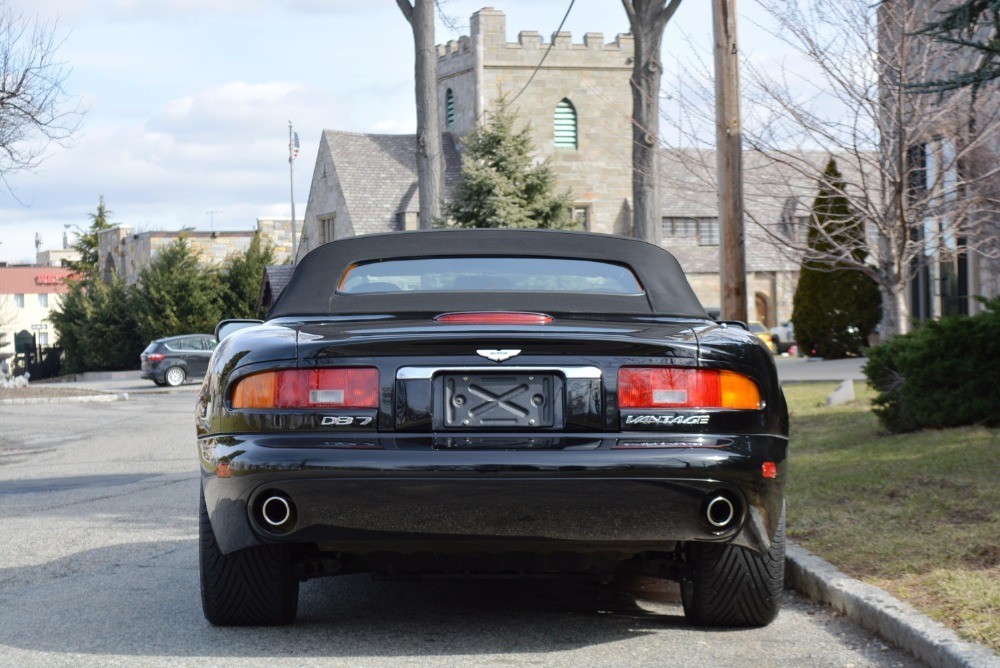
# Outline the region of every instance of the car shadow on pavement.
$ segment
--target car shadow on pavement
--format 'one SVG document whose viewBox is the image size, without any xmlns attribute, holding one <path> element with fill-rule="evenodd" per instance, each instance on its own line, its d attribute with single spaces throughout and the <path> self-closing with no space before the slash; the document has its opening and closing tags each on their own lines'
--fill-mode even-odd
<svg viewBox="0 0 1000 668">
<path fill-rule="evenodd" d="M 297 623 L 283 628 L 217 628 L 205 621 L 200 608 L 196 540 L 190 539 L 123 544 L 82 551 L 44 564 L 0 569 L 0 586 L 4 590 L 5 622 L 0 628 L 0 643 L 12 649 L 61 654 L 156 656 L 312 657 L 410 656 L 539 652 L 552 652 L 615 642 L 686 625 L 677 605 L 665 615 L 642 610 L 629 595 L 610 587 L 576 581 L 431 580 L 379 581 L 363 574 L 303 582 Z"/>
</svg>

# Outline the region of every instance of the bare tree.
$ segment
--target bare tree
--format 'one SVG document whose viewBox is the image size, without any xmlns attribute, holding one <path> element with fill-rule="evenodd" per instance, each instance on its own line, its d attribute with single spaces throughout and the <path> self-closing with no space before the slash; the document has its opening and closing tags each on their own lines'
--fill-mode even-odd
<svg viewBox="0 0 1000 668">
<path fill-rule="evenodd" d="M 662 38 L 666 26 L 682 0 L 622 0 L 634 38 L 635 52 L 631 82 L 633 102 L 632 123 L 633 145 L 633 237 L 659 243 L 660 210 L 658 198 L 659 183 L 657 154 L 659 145 L 659 97 L 662 69 L 660 54 Z"/>
<path fill-rule="evenodd" d="M 57 59 L 56 52 L 59 44 L 53 27 L 27 18 L 0 2 L 0 178 L 9 189 L 8 179 L 11 174 L 35 168 L 43 159 L 50 143 L 66 146 L 80 125 L 85 110 L 64 89 L 70 71 L 68 66 Z"/>
<path fill-rule="evenodd" d="M 435 0 L 407 0 L 396 0 L 401 11 L 411 26 L 414 38 L 415 56 L 415 83 L 417 118 L 417 163 L 420 227 L 429 230 L 441 216 L 443 169 L 442 141 L 436 90 L 436 78 L 437 52 L 435 42 Z"/>
<path fill-rule="evenodd" d="M 996 222 L 1000 213 L 1000 107 L 995 98 L 959 90 L 938 96 L 916 94 L 908 84 L 925 80 L 942 66 L 947 55 L 930 40 L 913 34 L 927 21 L 924 12 L 907 0 L 886 0 L 875 5 L 867 0 L 812 0 L 807 3 L 790 3 L 783 0 L 756 0 L 773 20 L 772 34 L 791 48 L 797 67 L 746 59 L 744 148 L 770 167 L 763 171 L 772 182 L 747 187 L 747 217 L 757 224 L 757 230 L 790 258 L 850 268 L 869 275 L 879 285 L 883 304 L 882 338 L 908 331 L 912 316 L 906 297 L 906 287 L 946 261 L 974 252 L 991 258 L 1000 255 Z M 835 157 L 845 176 L 842 193 L 866 228 L 866 238 L 846 243 L 795 210 L 794 201 L 807 202 L 814 196 L 828 155 Z M 712 90 L 706 85 L 688 87 L 677 96 L 682 110 L 683 137 L 699 147 L 709 146 L 704 128 L 710 128 Z M 753 198 L 783 196 L 794 204 L 778 220 L 756 217 Z M 713 170 L 698 165 L 706 156 L 705 150 L 681 151 L 706 185 L 711 184 Z M 826 241 L 829 249 L 820 256 L 806 244 L 810 227 Z"/>
</svg>

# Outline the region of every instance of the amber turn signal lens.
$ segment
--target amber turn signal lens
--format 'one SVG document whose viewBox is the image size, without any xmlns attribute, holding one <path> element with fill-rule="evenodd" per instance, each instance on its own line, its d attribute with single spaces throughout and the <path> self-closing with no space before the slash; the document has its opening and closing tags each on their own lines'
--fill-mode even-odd
<svg viewBox="0 0 1000 668">
<path fill-rule="evenodd" d="M 239 380 L 232 394 L 231 405 L 233 409 L 250 408 L 263 409 L 284 408 L 377 408 L 379 400 L 379 386 L 378 369 L 371 367 L 358 368 L 302 369 L 262 372 Z"/>
<path fill-rule="evenodd" d="M 743 410 L 759 410 L 762 406 L 760 393 L 755 381 L 738 373 L 713 369 L 700 369 L 669 367 L 621 367 L 618 376 L 618 395 L 620 408 L 634 409 L 680 408 L 685 409 L 708 408 L 719 408 Z"/>
</svg>

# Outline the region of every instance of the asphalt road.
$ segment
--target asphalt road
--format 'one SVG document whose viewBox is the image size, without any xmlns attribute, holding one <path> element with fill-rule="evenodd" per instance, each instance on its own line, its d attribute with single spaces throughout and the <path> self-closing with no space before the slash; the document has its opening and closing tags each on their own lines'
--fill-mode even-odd
<svg viewBox="0 0 1000 668">
<path fill-rule="evenodd" d="M 919 663 L 852 624 L 789 592 L 779 620 L 762 630 L 712 631 L 687 627 L 678 605 L 638 600 L 621 590 L 575 582 L 465 581 L 375 581 L 359 575 L 304 583 L 298 622 L 291 627 L 264 629 L 213 628 L 200 611 L 196 544 L 197 475 L 193 429 L 194 385 L 165 393 L 133 395 L 129 402 L 0 406 L 0 665 L 17 667 L 78 665 L 265 666 L 528 665 L 565 666 L 915 666 Z"/>
</svg>

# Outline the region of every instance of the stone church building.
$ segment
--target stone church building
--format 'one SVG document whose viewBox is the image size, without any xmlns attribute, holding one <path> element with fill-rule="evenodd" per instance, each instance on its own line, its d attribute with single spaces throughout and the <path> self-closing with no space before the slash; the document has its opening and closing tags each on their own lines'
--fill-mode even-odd
<svg viewBox="0 0 1000 668">
<path fill-rule="evenodd" d="M 620 34 L 608 42 L 602 33 L 587 33 L 576 43 L 569 32 L 554 33 L 548 43 L 535 31 L 521 31 L 514 42 L 507 41 L 505 15 L 486 7 L 471 16 L 469 35 L 438 47 L 437 92 L 444 146 L 446 194 L 458 179 L 461 167 L 461 142 L 503 99 L 530 128 L 539 160 L 549 160 L 561 188 L 572 191 L 572 216 L 581 230 L 631 235 L 631 77 L 634 46 L 632 35 Z M 299 257 L 317 246 L 339 237 L 418 228 L 415 135 L 357 134 L 325 130 L 321 138 L 303 224 Z M 714 187 L 692 182 L 682 155 L 664 150 L 661 159 L 662 242 L 684 266 L 700 299 L 708 308 L 719 307 L 719 229 Z M 783 257 L 766 234 L 747 224 L 748 310 L 751 318 L 771 326 L 789 318 L 798 268 L 798 259 Z M 767 165 L 747 172 L 747 189 L 752 190 L 755 177 L 766 196 L 753 202 L 758 208 L 754 220 L 767 220 L 777 229 L 787 215 L 803 215 L 815 195 L 816 183 L 800 183 L 798 196 L 775 194 L 764 185 L 770 180 Z M 542 67 L 537 66 L 552 45 Z"/>
</svg>

